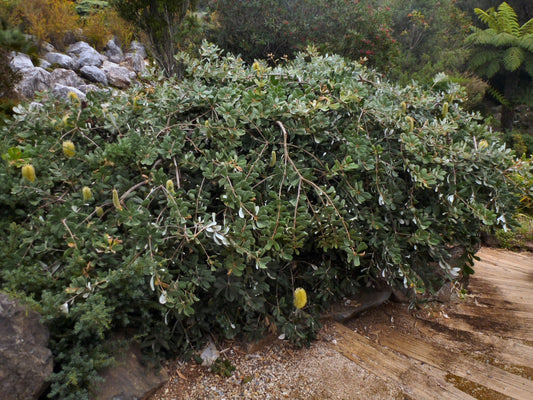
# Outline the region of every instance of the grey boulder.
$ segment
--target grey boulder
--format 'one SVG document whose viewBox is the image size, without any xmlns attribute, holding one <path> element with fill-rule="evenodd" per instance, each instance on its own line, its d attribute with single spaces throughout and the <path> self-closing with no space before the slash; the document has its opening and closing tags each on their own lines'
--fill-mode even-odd
<svg viewBox="0 0 533 400">
<path fill-rule="evenodd" d="M 114 86 L 120 89 L 127 89 L 131 85 L 132 81 L 136 76 L 135 72 L 132 71 L 127 68 L 111 62 L 105 61 L 103 64 L 102 68 L 105 72 L 108 81 L 110 85 Z"/>
<path fill-rule="evenodd" d="M 51 73 L 51 79 L 50 86 L 54 86 L 55 84 L 59 84 L 72 87 L 79 88 L 80 86 L 85 84 L 85 81 L 77 75 L 74 71 L 66 69 L 60 68 L 56 68 Z"/>
<path fill-rule="evenodd" d="M 18 72 L 29 68 L 34 68 L 34 67 L 33 63 L 28 55 L 21 53 L 12 53 L 12 57 L 10 63 L 9 62 L 10 67 L 14 72 Z"/>
<path fill-rule="evenodd" d="M 122 49 L 117 45 L 113 39 L 112 39 L 107 42 L 105 54 L 109 60 L 110 61 L 118 64 L 124 61 L 124 55 Z"/>
<path fill-rule="evenodd" d="M 35 93 L 49 89 L 51 80 L 51 74 L 47 71 L 42 68 L 38 67 L 28 68 L 20 71 L 22 74 L 22 78 L 17 84 L 15 88 L 17 92 L 27 98 L 31 98 L 34 97 Z"/>
<path fill-rule="evenodd" d="M 92 82 L 99 83 L 103 85 L 107 86 L 108 82 L 107 80 L 106 73 L 101 69 L 95 66 L 83 66 L 80 70 L 81 76 L 86 79 Z"/>
<path fill-rule="evenodd" d="M 26 308 L 4 293 L 0 293 L 0 396 L 4 400 L 37 399 L 48 386 L 47 379 L 53 370 L 53 360 L 51 351 L 47 348 L 49 337 L 49 332 L 41 323 L 39 314 Z"/>
<path fill-rule="evenodd" d="M 73 96 L 69 93 L 73 93 L 80 101 L 82 101 L 86 100 L 86 95 L 80 90 L 74 87 L 66 86 L 59 84 L 55 84 L 52 90 L 53 95 L 58 98 L 64 100 L 69 100 L 69 97 Z"/>
<path fill-rule="evenodd" d="M 50 63 L 59 65 L 61 68 L 72 69 L 76 69 L 78 64 L 73 58 L 65 54 L 54 52 L 50 52 L 45 55 L 45 59 Z"/>
</svg>

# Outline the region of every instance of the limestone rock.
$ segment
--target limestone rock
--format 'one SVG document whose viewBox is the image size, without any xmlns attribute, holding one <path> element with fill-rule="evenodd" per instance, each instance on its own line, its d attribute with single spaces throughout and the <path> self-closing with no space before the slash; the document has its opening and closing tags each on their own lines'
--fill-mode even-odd
<svg viewBox="0 0 533 400">
<path fill-rule="evenodd" d="M 39 314 L 33 311 L 28 310 L 17 302 L 9 298 L 6 294 L 0 293 L 0 361 L 0 392 L 3 400 L 36 399 L 42 394 L 48 385 L 46 380 L 53 370 L 53 364 L 52 353 L 47 347 L 49 336 L 48 330 L 41 324 Z"/>
<path fill-rule="evenodd" d="M 137 41 L 132 41 L 132 42 L 130 46 L 129 53 L 138 54 L 144 59 L 148 56 L 147 55 L 145 48 L 143 44 Z"/>
<path fill-rule="evenodd" d="M 54 52 L 50 52 L 45 55 L 45 58 L 49 63 L 58 65 L 62 68 L 71 69 L 76 69 L 78 65 L 78 63 L 71 57 L 65 54 Z"/>
<path fill-rule="evenodd" d="M 107 78 L 105 72 L 101 69 L 95 66 L 85 66 L 80 69 L 81 76 L 88 80 L 92 82 L 99 83 L 103 85 L 107 86 L 108 83 Z"/>
<path fill-rule="evenodd" d="M 33 63 L 28 55 L 20 53 L 13 53 L 12 58 L 9 65 L 14 72 L 18 72 L 29 68 L 34 68 L 34 67 Z"/>
<path fill-rule="evenodd" d="M 84 51 L 79 55 L 77 60 L 80 66 L 80 67 L 87 66 L 97 66 L 97 67 L 101 66 L 103 62 L 103 58 L 95 49 L 91 48 Z"/>
<path fill-rule="evenodd" d="M 84 66 L 92 65 L 97 67 L 101 66 L 103 61 L 103 57 L 92 47 L 86 42 L 81 41 L 73 44 L 67 49 L 67 54 L 75 58 L 80 68 Z"/>
<path fill-rule="evenodd" d="M 56 84 L 60 84 L 65 86 L 69 86 L 77 88 L 85 84 L 85 81 L 77 75 L 74 71 L 61 68 L 57 68 L 52 71 L 51 76 L 51 80 L 50 84 L 52 87 Z"/>
<path fill-rule="evenodd" d="M 50 84 L 51 80 L 51 74 L 47 71 L 42 68 L 38 67 L 32 68 L 27 68 L 20 71 L 22 74 L 22 79 L 17 84 L 15 88 L 17 92 L 25 97 L 30 98 L 34 96 L 36 92 L 43 91 L 49 89 Z"/>
<path fill-rule="evenodd" d="M 156 371 L 141 363 L 142 356 L 138 346 L 132 345 L 122 357 L 117 358 L 117 365 L 109 368 L 101 374 L 105 380 L 103 384 L 97 389 L 97 393 L 93 400 L 142 400 L 146 399 L 153 394 L 169 380 L 168 372 L 164 370 Z"/>
<path fill-rule="evenodd" d="M 93 49 L 89 44 L 83 41 L 79 41 L 69 46 L 67 50 L 67 54 L 71 56 L 78 56 L 83 52 L 89 49 Z"/>
<path fill-rule="evenodd" d="M 120 89 L 127 89 L 131 84 L 136 75 L 133 71 L 131 71 L 127 68 L 111 62 L 105 61 L 102 67 L 106 74 L 109 84 L 116 87 Z"/>
<path fill-rule="evenodd" d="M 69 95 L 71 92 L 75 94 L 78 98 L 81 101 L 86 100 L 86 95 L 80 90 L 74 87 L 62 85 L 60 84 L 55 84 L 52 90 L 53 95 L 60 99 L 65 100 L 69 100 Z"/>
<path fill-rule="evenodd" d="M 143 73 L 146 69 L 145 59 L 138 53 L 127 53 L 125 56 L 125 60 L 128 64 L 135 72 L 139 73 Z"/>
<path fill-rule="evenodd" d="M 109 61 L 119 64 L 123 61 L 124 61 L 124 55 L 122 49 L 115 43 L 114 39 L 112 39 L 107 42 L 106 47 L 105 55 L 108 57 Z"/>
</svg>

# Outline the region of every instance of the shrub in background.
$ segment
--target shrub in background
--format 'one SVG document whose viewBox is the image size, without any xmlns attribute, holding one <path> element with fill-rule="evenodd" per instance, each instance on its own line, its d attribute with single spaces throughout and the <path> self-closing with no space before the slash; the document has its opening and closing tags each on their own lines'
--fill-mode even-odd
<svg viewBox="0 0 533 400">
<path fill-rule="evenodd" d="M 126 47 L 130 44 L 134 36 L 134 27 L 119 16 L 116 10 L 109 8 L 105 8 L 101 10 L 93 12 L 82 17 L 83 34 L 87 41 L 93 45 L 98 49 L 103 49 L 109 40 L 114 37 L 121 46 Z"/>
<path fill-rule="evenodd" d="M 79 17 L 77 13 L 73 2 L 66 0 L 23 0 L 25 1 L 14 2 L 16 5 L 10 18 L 13 25 L 21 27 L 23 31 L 33 35 L 40 43 L 44 41 L 49 42 L 59 49 L 61 49 L 77 35 L 77 30 L 79 27 Z"/>
<path fill-rule="evenodd" d="M 211 9 L 215 11 L 214 21 L 219 25 L 210 38 L 224 49 L 240 54 L 248 63 L 256 59 L 279 59 L 293 57 L 297 51 L 304 49 L 309 44 L 313 44 L 324 53 L 335 53 L 356 59 L 367 58 L 370 64 L 383 70 L 389 70 L 394 64 L 394 58 L 397 47 L 390 33 L 390 10 L 373 6 L 373 2 L 340 0 L 333 1 L 317 0 L 306 1 L 298 0 L 290 2 L 275 0 L 262 1 L 256 0 L 218 0 L 210 2 Z"/>
<path fill-rule="evenodd" d="M 452 83 L 433 93 L 416 84 L 398 88 L 360 65 L 335 56 L 320 56 L 310 51 L 274 69 L 259 61 L 248 68 L 240 58 L 220 55 L 218 48 L 205 44 L 199 61 L 180 55 L 186 68 L 184 81 L 165 79 L 155 85 L 134 88 L 111 98 L 106 94 L 90 93 L 87 102 L 58 103 L 51 99 L 42 107 L 18 106 L 13 120 L 1 131 L 0 207 L 1 257 L 0 288 L 34 304 L 51 330 L 51 344 L 57 364 L 50 398 L 86 399 L 97 369 L 109 364 L 111 343 L 105 341 L 114 332 L 123 332 L 162 356 L 191 352 L 207 334 L 253 338 L 267 331 L 281 333 L 300 345 L 312 339 L 319 327 L 318 314 L 335 299 L 355 293 L 361 285 L 405 287 L 412 294 L 436 290 L 445 281 L 470 273 L 480 228 L 510 224 L 518 197 L 507 175 L 513 164 L 512 153 L 481 123 L 478 115 L 464 112 L 457 103 L 463 93 Z M 462 243 L 468 251 L 458 265 L 450 265 L 449 247 Z M 307 291 L 306 306 L 296 309 L 293 294 L 297 287 Z"/>
</svg>

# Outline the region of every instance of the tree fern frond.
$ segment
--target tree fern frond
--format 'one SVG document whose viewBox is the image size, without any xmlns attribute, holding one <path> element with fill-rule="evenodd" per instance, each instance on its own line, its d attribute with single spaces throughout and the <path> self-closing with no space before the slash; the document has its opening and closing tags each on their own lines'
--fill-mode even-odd
<svg viewBox="0 0 533 400">
<path fill-rule="evenodd" d="M 470 61 L 470 68 L 479 73 L 479 69 L 488 64 L 494 63 L 498 64 L 501 59 L 502 55 L 500 51 L 496 51 L 493 49 L 477 49 L 471 54 Z"/>
<path fill-rule="evenodd" d="M 524 60 L 525 56 L 524 52 L 521 48 L 517 47 L 511 47 L 507 49 L 504 55 L 503 62 L 504 66 L 507 70 L 512 72 L 517 70 L 522 64 Z"/>
<path fill-rule="evenodd" d="M 533 34 L 533 18 L 532 18 L 521 26 L 520 29 L 519 36 L 522 37 L 526 35 Z"/>
<path fill-rule="evenodd" d="M 489 29 L 477 31 L 469 35 L 466 39 L 466 45 L 494 45 L 494 40 L 498 33 L 496 30 L 489 28 Z"/>
<path fill-rule="evenodd" d="M 517 45 L 524 49 L 530 51 L 528 52 L 533 53 L 533 34 L 528 34 L 521 38 L 520 39 L 517 43 Z"/>
<path fill-rule="evenodd" d="M 498 8 L 497 14 L 499 15 L 495 18 L 499 21 L 500 25 L 502 31 L 506 32 L 518 37 L 520 32 L 520 26 L 518 22 L 518 18 L 516 13 L 514 9 L 510 5 L 505 2 L 503 2 Z"/>
<path fill-rule="evenodd" d="M 516 46 L 516 45 L 518 41 L 518 37 L 514 35 L 507 32 L 501 32 L 494 36 L 492 45 L 498 46 L 499 47 L 503 47 Z"/>
<path fill-rule="evenodd" d="M 493 97 L 499 102 L 504 105 L 508 105 L 509 103 L 505 98 L 503 95 L 503 94 L 493 87 L 489 85 L 489 86 L 487 89 L 487 90 L 492 97 Z"/>
<path fill-rule="evenodd" d="M 478 16 L 479 19 L 484 23 L 490 27 L 488 28 L 497 29 L 498 25 L 497 21 L 494 15 L 495 11 L 494 7 L 489 9 L 490 10 L 485 11 L 479 8 L 475 8 L 474 11 Z"/>
<path fill-rule="evenodd" d="M 480 69 L 479 70 L 483 72 L 483 75 L 490 79 L 494 77 L 501 70 L 501 66 L 499 61 L 493 61 L 493 62 L 485 64 L 484 66 L 480 67 Z"/>
<path fill-rule="evenodd" d="M 524 63 L 523 61 L 522 67 L 523 65 L 523 69 L 533 80 L 533 54 L 529 53 L 526 53 Z M 530 87 L 529 90 L 531 91 Z"/>
</svg>

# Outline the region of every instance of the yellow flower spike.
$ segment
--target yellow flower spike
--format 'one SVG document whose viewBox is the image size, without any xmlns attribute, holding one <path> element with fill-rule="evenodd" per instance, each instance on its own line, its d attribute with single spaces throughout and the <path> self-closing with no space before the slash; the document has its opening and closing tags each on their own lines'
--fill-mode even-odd
<svg viewBox="0 0 533 400">
<path fill-rule="evenodd" d="M 306 306 L 307 300 L 307 295 L 305 289 L 301 288 L 296 288 L 294 292 L 294 305 L 297 309 L 301 309 Z"/>
<path fill-rule="evenodd" d="M 82 192 L 83 200 L 86 202 L 92 199 L 92 192 L 90 188 L 86 186 L 84 188 L 83 186 Z"/>
<path fill-rule="evenodd" d="M 405 114 L 406 112 L 407 106 L 405 102 L 402 102 L 401 104 L 402 110 L 402 114 Z"/>
<path fill-rule="evenodd" d="M 488 147 L 488 142 L 486 140 L 482 140 L 479 142 L 478 149 L 484 149 L 484 148 Z"/>
<path fill-rule="evenodd" d="M 72 91 L 68 93 L 68 96 L 69 100 L 73 101 L 77 101 L 75 102 L 80 103 L 80 100 L 78 96 L 75 92 Z"/>
<path fill-rule="evenodd" d="M 409 132 L 412 132 L 414 129 L 414 120 L 411 116 L 407 116 L 406 119 L 408 121 L 409 125 Z"/>
<path fill-rule="evenodd" d="M 115 189 L 113 189 L 112 194 L 113 204 L 116 209 L 120 211 L 124 210 L 123 209 L 123 207 L 121 206 L 117 190 Z"/>
<path fill-rule="evenodd" d="M 21 170 L 22 176 L 26 179 L 32 182 L 34 182 L 36 178 L 36 175 L 34 166 L 30 164 L 27 164 L 23 166 Z"/>
<path fill-rule="evenodd" d="M 449 103 L 448 102 L 444 102 L 442 108 L 442 118 L 445 118 L 447 116 L 449 107 Z"/>
<path fill-rule="evenodd" d="M 174 185 L 172 180 L 170 179 L 166 181 L 166 188 L 168 192 L 173 193 L 174 193 Z"/>
<path fill-rule="evenodd" d="M 273 151 L 271 153 L 271 158 L 269 166 L 272 167 L 274 167 L 276 163 L 277 157 L 276 153 L 277 152 Z"/>
<path fill-rule="evenodd" d="M 74 157 L 76 153 L 76 149 L 74 144 L 72 141 L 68 140 L 66 141 L 64 141 L 62 145 L 63 152 L 66 157 L 70 158 Z"/>
<path fill-rule="evenodd" d="M 102 207 L 98 206 L 95 210 L 96 214 L 98 217 L 102 217 L 104 213 L 104 211 Z"/>
</svg>

